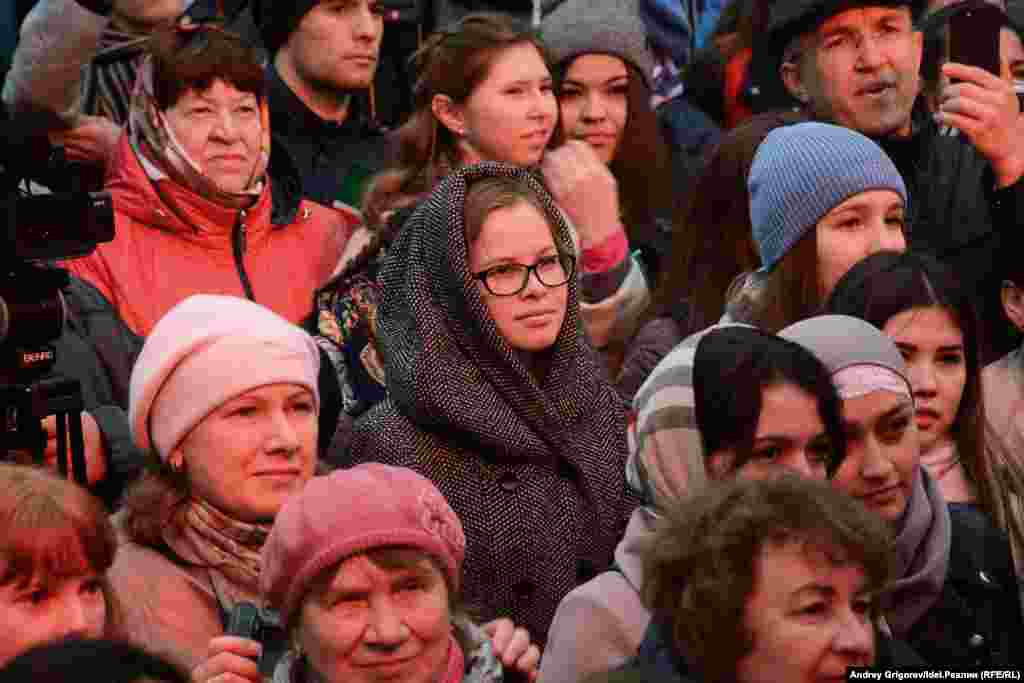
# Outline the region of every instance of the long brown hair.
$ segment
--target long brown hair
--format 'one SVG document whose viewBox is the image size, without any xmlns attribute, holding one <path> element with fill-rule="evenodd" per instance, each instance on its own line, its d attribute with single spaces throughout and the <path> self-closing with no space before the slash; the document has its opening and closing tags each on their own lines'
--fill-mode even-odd
<svg viewBox="0 0 1024 683">
<path fill-rule="evenodd" d="M 703 173 L 699 176 L 673 219 L 671 254 L 654 293 L 650 313 L 651 317 L 671 316 L 679 323 L 684 336 L 706 328 L 719 320 L 724 312 L 727 295 L 738 275 L 758 269 L 760 260 L 752 235 L 747 178 L 757 149 L 769 132 L 781 126 L 799 122 L 803 117 L 789 112 L 768 114 L 754 118 L 729 132 L 710 153 Z"/>
<path fill-rule="evenodd" d="M 630 61 L 622 60 L 627 68 L 627 116 L 619 147 L 609 167 L 618 184 L 621 214 L 631 245 L 650 245 L 657 241 L 656 231 L 658 218 L 670 219 L 675 202 L 670 149 L 665 140 L 656 114 L 650 105 L 651 93 L 640 73 Z M 555 70 L 557 95 L 562 98 L 561 89 L 570 66 L 577 56 L 559 63 Z M 560 127 L 553 139 L 554 147 L 563 144 L 565 140 L 564 130 Z"/>
<path fill-rule="evenodd" d="M 538 35 L 526 25 L 504 15 L 488 13 L 474 13 L 464 17 L 450 29 L 437 32 L 428 39 L 412 58 L 418 75 L 413 88 L 413 112 L 408 121 L 396 131 L 398 144 L 397 165 L 375 177 L 368 188 L 363 209 L 369 227 L 376 230 L 386 223 L 384 216 L 390 211 L 412 203 L 460 164 L 455 137 L 433 114 L 432 103 L 435 95 L 446 95 L 456 103 L 463 103 L 486 77 L 499 54 L 508 48 L 526 43 L 535 46 L 545 62 L 549 62 L 545 48 Z"/>
<path fill-rule="evenodd" d="M 824 305 L 824 297 L 819 284 L 816 230 L 812 227 L 775 266 L 770 272 L 764 275 L 757 273 L 747 275 L 745 280 L 738 280 L 733 288 L 736 292 L 729 310 L 739 321 L 751 324 L 771 333 L 776 333 L 787 326 L 820 313 Z"/>
</svg>

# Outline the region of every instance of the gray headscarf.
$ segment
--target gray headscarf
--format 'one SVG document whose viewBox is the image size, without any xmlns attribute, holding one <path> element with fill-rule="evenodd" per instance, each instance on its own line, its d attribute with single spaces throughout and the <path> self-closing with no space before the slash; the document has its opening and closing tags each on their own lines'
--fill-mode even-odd
<svg viewBox="0 0 1024 683">
<path fill-rule="evenodd" d="M 917 465 L 908 505 L 902 517 L 896 524 L 896 578 L 886 596 L 886 619 L 896 637 L 903 637 L 935 603 L 941 593 L 948 569 L 951 538 L 951 525 L 946 504 L 937 486 L 921 465 Z M 804 346 L 818 356 L 834 377 L 852 368 L 883 368 L 894 373 L 905 382 L 909 394 L 910 386 L 906 365 L 894 343 L 877 328 L 860 319 L 842 315 L 826 315 L 807 319 L 783 329 L 778 335 Z M 867 393 L 852 394 L 841 390 L 840 395 L 846 398 Z"/>
</svg>

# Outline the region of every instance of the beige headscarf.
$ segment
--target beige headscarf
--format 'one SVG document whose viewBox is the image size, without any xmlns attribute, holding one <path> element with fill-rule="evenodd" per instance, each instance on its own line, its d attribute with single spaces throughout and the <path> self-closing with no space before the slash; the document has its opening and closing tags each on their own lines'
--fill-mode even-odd
<svg viewBox="0 0 1024 683">
<path fill-rule="evenodd" d="M 154 94 L 154 69 L 152 57 L 146 55 L 139 66 L 133 91 L 128 124 L 129 140 L 149 178 L 154 181 L 169 178 L 174 182 L 191 190 L 203 198 L 228 207 L 237 206 L 242 199 L 259 197 L 263 191 L 271 143 L 270 120 L 266 97 L 261 97 L 259 106 L 262 134 L 258 159 L 245 190 L 240 193 L 227 192 L 218 186 L 206 173 L 201 163 L 191 158 L 175 136 L 164 112 L 159 109 Z M 198 24 L 180 24 L 178 30 L 189 32 L 204 30 L 219 30 Z"/>
</svg>

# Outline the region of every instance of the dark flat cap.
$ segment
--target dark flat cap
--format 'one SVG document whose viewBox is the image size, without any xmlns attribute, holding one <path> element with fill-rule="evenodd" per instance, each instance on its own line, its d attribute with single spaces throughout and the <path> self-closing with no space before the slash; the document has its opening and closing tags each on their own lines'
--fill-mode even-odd
<svg viewBox="0 0 1024 683">
<path fill-rule="evenodd" d="M 829 18 L 845 10 L 861 7 L 878 6 L 896 7 L 901 6 L 910 7 L 915 21 L 926 5 L 925 0 L 776 0 L 771 8 L 767 34 L 767 43 L 773 55 L 778 56 L 795 37 L 814 30 Z"/>
</svg>

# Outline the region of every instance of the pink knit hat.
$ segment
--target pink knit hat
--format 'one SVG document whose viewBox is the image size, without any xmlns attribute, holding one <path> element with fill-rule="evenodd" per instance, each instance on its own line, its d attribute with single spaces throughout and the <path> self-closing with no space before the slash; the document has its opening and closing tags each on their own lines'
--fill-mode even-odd
<svg viewBox="0 0 1024 683">
<path fill-rule="evenodd" d="M 134 439 L 142 450 L 154 449 L 164 461 L 198 423 L 224 403 L 252 389 L 278 383 L 296 384 L 310 389 L 319 407 L 318 380 L 320 357 L 316 344 L 307 333 L 263 306 L 242 298 L 228 296 L 196 295 L 183 300 L 158 321 L 146 341 L 133 369 L 130 382 L 130 422 Z"/>
<path fill-rule="evenodd" d="M 460 521 L 443 496 L 431 482 L 412 470 L 375 463 L 367 463 L 311 479 L 300 493 L 289 499 L 279 511 L 262 551 L 261 583 L 263 595 L 288 623 L 314 581 L 323 572 L 347 558 L 373 549 L 385 547 L 405 547 L 421 550 L 438 560 L 446 573 L 449 585 L 458 589 L 466 539 Z"/>
</svg>

